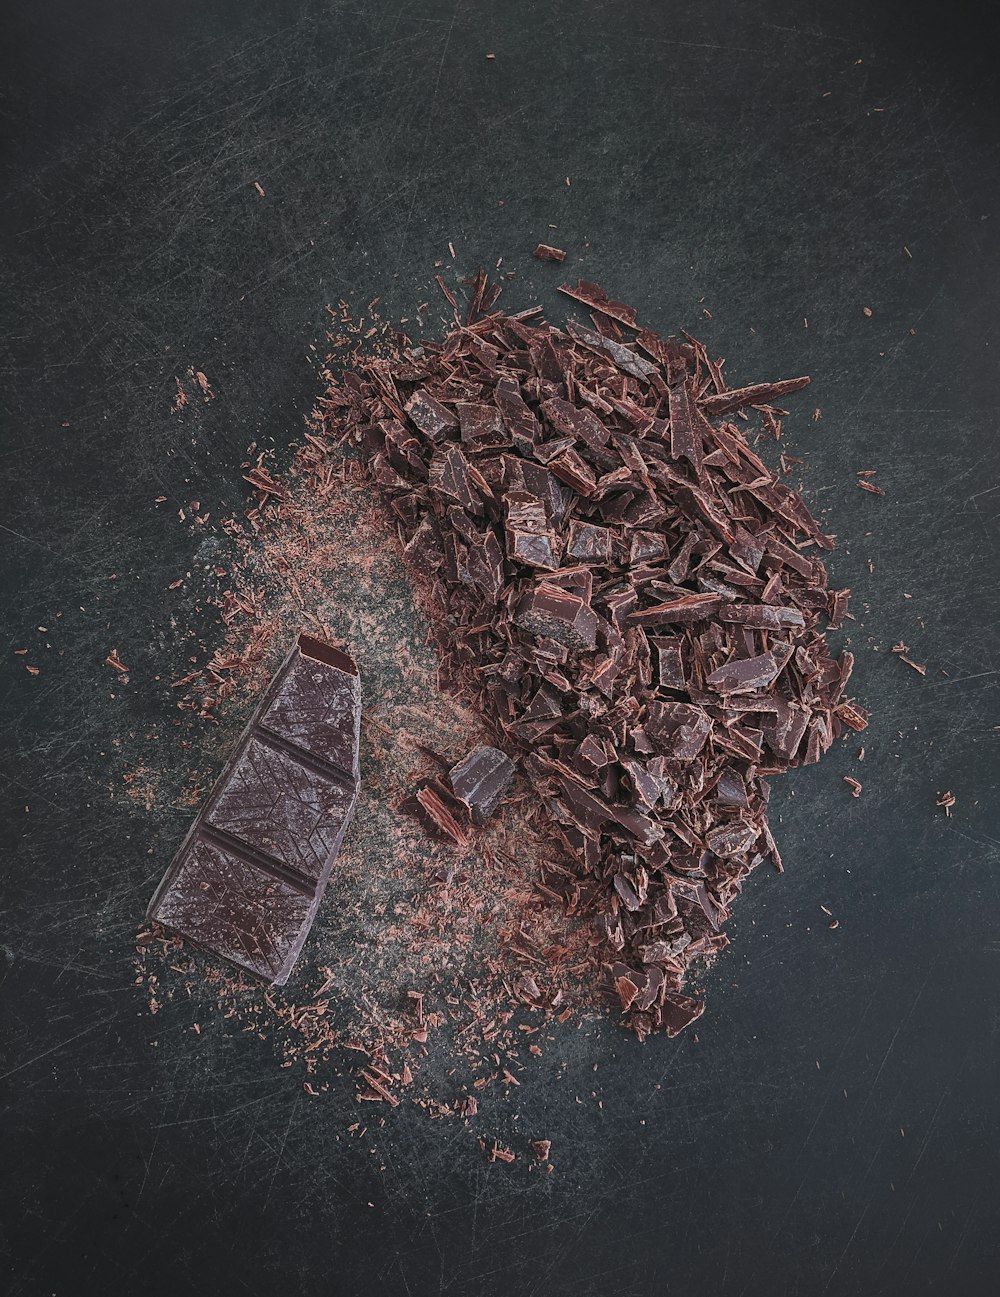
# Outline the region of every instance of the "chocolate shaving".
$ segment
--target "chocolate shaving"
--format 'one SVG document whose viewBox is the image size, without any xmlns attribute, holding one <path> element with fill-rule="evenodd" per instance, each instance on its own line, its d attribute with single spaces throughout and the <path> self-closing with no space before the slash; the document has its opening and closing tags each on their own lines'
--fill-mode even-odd
<svg viewBox="0 0 1000 1297">
<path fill-rule="evenodd" d="M 532 254 L 537 259 L 552 262 L 565 262 L 566 254 L 564 250 L 549 245 L 541 244 L 537 245 Z"/>
<path fill-rule="evenodd" d="M 567 284 L 560 285 L 559 291 L 597 312 L 626 325 L 631 328 L 638 329 L 635 310 L 623 303 L 611 299 L 598 284 L 581 279 L 574 288 Z"/>
<path fill-rule="evenodd" d="M 460 846 L 464 846 L 469 843 L 471 836 L 463 821 L 466 808 L 457 806 L 455 798 L 451 796 L 440 780 L 434 780 L 417 791 L 416 800 L 423 811 L 428 822 L 437 830 Z"/>
</svg>

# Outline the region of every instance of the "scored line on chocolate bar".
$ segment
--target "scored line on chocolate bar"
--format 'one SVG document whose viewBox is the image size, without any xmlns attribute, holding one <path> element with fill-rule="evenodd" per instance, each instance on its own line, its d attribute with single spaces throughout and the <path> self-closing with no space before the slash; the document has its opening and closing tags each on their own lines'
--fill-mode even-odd
<svg viewBox="0 0 1000 1297">
<path fill-rule="evenodd" d="M 315 882 L 293 867 L 278 860 L 267 852 L 253 846 L 226 830 L 204 821 L 199 827 L 196 836 L 207 841 L 248 865 L 285 883 L 303 895 L 311 898 L 316 894 Z"/>
<path fill-rule="evenodd" d="M 281 753 L 323 778 L 333 780 L 350 791 L 356 783 L 355 776 L 321 756 L 310 752 L 272 730 L 262 722 L 256 722 L 247 733 L 264 746 Z"/>
</svg>

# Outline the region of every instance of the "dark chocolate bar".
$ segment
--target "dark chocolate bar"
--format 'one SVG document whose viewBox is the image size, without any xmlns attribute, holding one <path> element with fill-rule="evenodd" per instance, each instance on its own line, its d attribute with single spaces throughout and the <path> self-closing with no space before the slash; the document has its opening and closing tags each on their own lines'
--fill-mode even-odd
<svg viewBox="0 0 1000 1297">
<path fill-rule="evenodd" d="M 359 785 L 360 681 L 355 663 L 346 653 L 303 633 L 287 656 L 244 732 L 238 746 L 169 867 L 148 908 L 148 917 L 272 984 L 286 982 L 312 924 L 353 810 Z"/>
</svg>

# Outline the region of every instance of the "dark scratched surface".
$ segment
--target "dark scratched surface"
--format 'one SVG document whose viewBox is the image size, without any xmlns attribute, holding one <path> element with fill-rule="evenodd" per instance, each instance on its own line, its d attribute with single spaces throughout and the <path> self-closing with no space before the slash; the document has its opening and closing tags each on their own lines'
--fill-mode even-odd
<svg viewBox="0 0 1000 1297">
<path fill-rule="evenodd" d="M 699 1291 L 723 1297 L 993 1293 L 997 1266 L 1000 820 L 996 809 L 1000 737 L 997 108 L 987 42 L 976 24 L 930 6 L 848 3 L 343 3 L 13 2 L 2 16 L 2 136 L 0 763 L 0 1206 L 2 1290 L 10 1296 L 155 1293 L 624 1297 Z M 461 274 L 505 257 L 507 308 L 540 303 L 558 321 L 562 273 L 596 278 L 658 330 L 693 329 L 727 360 L 731 381 L 813 374 L 784 432 L 810 502 L 840 539 L 831 579 L 855 587 L 856 694 L 875 713 L 860 764 L 854 737 L 774 792 L 776 829 L 788 872 L 753 877 L 730 925 L 734 942 L 705 981 L 710 1005 L 694 1040 L 635 1042 L 611 1024 L 566 1036 L 509 1097 L 487 1098 L 479 1130 L 550 1137 L 555 1172 L 485 1162 L 470 1131 L 404 1108 L 360 1142 L 343 1137 L 357 1113 L 348 1079 L 315 1102 L 253 1034 L 191 1033 L 188 1007 L 173 1001 L 154 1020 L 130 962 L 142 909 L 192 814 L 178 800 L 192 763 L 217 769 L 234 732 L 177 731 L 169 682 L 217 631 L 196 580 L 168 593 L 171 579 L 228 552 L 220 532 L 176 517 L 193 497 L 218 520 L 245 507 L 240 465 L 247 444 L 287 446 L 316 396 L 328 302 L 381 300 L 384 318 L 408 316 L 434 296 L 435 259 L 452 282 Z M 216 397 L 172 415 L 177 376 L 205 373 Z M 142 761 L 158 775 L 151 809 L 122 794 L 122 776 Z M 568 249 L 565 269 L 529 258 L 538 240 Z M 856 470 L 876 469 L 884 500 L 856 489 Z M 888 651 L 899 640 L 928 671 L 923 679 Z M 127 686 L 103 662 L 113 646 L 131 670 Z M 945 789 L 958 799 L 950 819 L 934 803 Z M 414 633 L 402 599 L 398 634 Z"/>
</svg>

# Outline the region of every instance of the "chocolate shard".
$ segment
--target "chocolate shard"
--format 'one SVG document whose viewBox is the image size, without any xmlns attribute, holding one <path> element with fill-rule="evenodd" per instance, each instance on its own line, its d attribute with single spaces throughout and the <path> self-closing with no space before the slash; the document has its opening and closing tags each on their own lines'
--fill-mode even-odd
<svg viewBox="0 0 1000 1297">
<path fill-rule="evenodd" d="M 810 383 L 809 375 L 797 378 L 750 386 L 700 398 L 701 407 L 706 414 L 720 415 L 746 407 L 772 403 L 776 399 L 800 390 Z"/>
<path fill-rule="evenodd" d="M 684 690 L 686 686 L 682 654 L 682 640 L 678 638 L 654 637 L 649 641 L 657 650 L 659 683 L 661 687 Z"/>
<path fill-rule="evenodd" d="M 718 595 L 709 593 L 684 595 L 629 614 L 628 618 L 629 624 L 647 626 L 674 623 L 681 623 L 685 624 L 703 620 L 719 610 L 722 600 Z"/>
<path fill-rule="evenodd" d="M 466 509 L 472 507 L 475 501 L 470 482 L 469 465 L 462 452 L 457 446 L 453 445 L 444 450 L 436 451 L 430 462 L 429 469 L 429 485 L 443 496 L 455 501 Z"/>
<path fill-rule="evenodd" d="M 784 607 L 771 605 L 738 604 L 734 606 L 723 606 L 720 610 L 719 617 L 722 622 L 740 625 L 756 629 L 779 630 L 795 627 L 804 627 L 805 619 L 801 610 L 794 607 Z"/>
<path fill-rule="evenodd" d="M 468 807 L 453 795 L 439 777 L 431 780 L 417 791 L 415 797 L 426 821 L 435 829 L 463 848 L 472 840 L 468 827 L 470 816 Z"/>
<path fill-rule="evenodd" d="M 541 244 L 537 245 L 532 254 L 536 259 L 553 262 L 565 262 L 566 254 L 564 250 L 549 245 Z"/>
<path fill-rule="evenodd" d="M 596 613 L 581 597 L 555 586 L 543 583 L 526 593 L 520 601 L 514 618 L 515 623 L 535 635 L 549 638 L 574 650 L 592 650 L 596 647 L 598 620 Z"/>
<path fill-rule="evenodd" d="M 506 377 L 498 380 L 494 390 L 494 400 L 511 437 L 522 436 L 529 444 L 541 439 L 541 425 L 537 417 L 524 400 L 518 382 L 513 378 Z"/>
<path fill-rule="evenodd" d="M 753 825 L 740 821 L 720 825 L 710 830 L 706 835 L 705 841 L 710 850 L 720 856 L 728 857 L 747 851 L 757 839 L 758 831 Z"/>
<path fill-rule="evenodd" d="M 678 993 L 666 992 L 663 997 L 661 1012 L 662 1024 L 668 1037 L 674 1037 L 702 1015 L 705 1007 L 704 1002 L 687 997 Z"/>
<path fill-rule="evenodd" d="M 747 658 L 736 658 L 706 676 L 706 685 L 722 694 L 736 694 L 752 692 L 769 686 L 776 680 L 794 653 L 794 645 L 782 644 L 773 647 L 765 653 Z"/>
<path fill-rule="evenodd" d="M 593 309 L 632 328 L 637 328 L 635 310 L 623 303 L 614 300 L 597 284 L 580 278 L 575 288 L 566 283 L 559 286 L 559 291 Z"/>
<path fill-rule="evenodd" d="M 285 983 L 310 929 L 353 811 L 359 785 L 360 684 L 356 666 L 347 653 L 303 633 L 279 670 L 149 904 L 148 917 L 269 983 Z"/>
<path fill-rule="evenodd" d="M 712 437 L 712 429 L 705 417 L 698 408 L 694 398 L 686 369 L 676 348 L 668 352 L 668 393 L 670 432 L 670 452 L 673 459 L 685 459 L 693 468 L 697 476 L 701 479 L 705 439 Z"/>
<path fill-rule="evenodd" d="M 425 391 L 418 389 L 404 407 L 412 422 L 433 442 L 438 442 L 444 439 L 447 434 L 456 430 L 459 426 L 458 420 L 450 410 Z"/>
<path fill-rule="evenodd" d="M 582 441 L 593 450 L 597 450 L 606 444 L 610 435 L 608 429 L 591 410 L 578 408 L 570 402 L 556 397 L 543 402 L 540 407 L 547 420 L 558 433 L 565 436 L 571 436 Z"/>
<path fill-rule="evenodd" d="M 656 366 L 651 364 L 623 345 L 615 341 L 604 337 L 594 330 L 568 321 L 566 325 L 567 333 L 578 343 L 609 359 L 623 372 L 636 378 L 645 380 L 657 372 Z"/>
<path fill-rule="evenodd" d="M 449 781 L 453 794 L 467 806 L 474 824 L 481 825 L 490 817 L 513 781 L 515 770 L 510 758 L 496 748 L 481 745 L 469 753 L 450 770 Z"/>
</svg>

